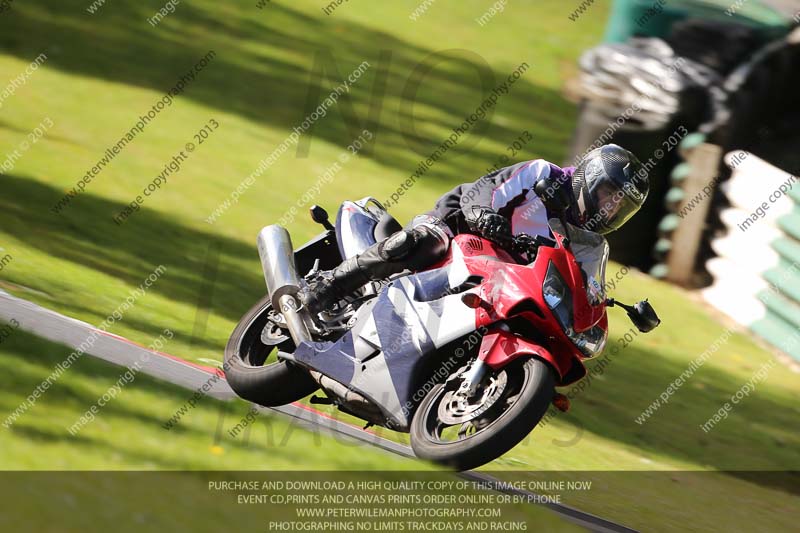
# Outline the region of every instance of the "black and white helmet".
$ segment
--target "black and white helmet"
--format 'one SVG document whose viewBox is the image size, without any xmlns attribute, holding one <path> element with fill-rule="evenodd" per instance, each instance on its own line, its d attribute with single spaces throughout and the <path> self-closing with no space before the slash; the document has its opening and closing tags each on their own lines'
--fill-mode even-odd
<svg viewBox="0 0 800 533">
<path fill-rule="evenodd" d="M 576 202 L 578 222 L 582 228 L 602 234 L 609 233 L 619 228 L 638 211 L 645 201 L 649 190 L 648 178 L 645 169 L 637 158 L 630 152 L 613 143 L 592 150 L 584 156 L 576 168 L 572 178 L 572 191 Z"/>
</svg>

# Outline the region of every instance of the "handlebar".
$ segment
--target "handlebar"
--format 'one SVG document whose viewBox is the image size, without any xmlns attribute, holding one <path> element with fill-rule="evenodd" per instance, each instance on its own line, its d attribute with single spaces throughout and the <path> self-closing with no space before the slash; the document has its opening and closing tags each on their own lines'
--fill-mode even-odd
<svg viewBox="0 0 800 533">
<path fill-rule="evenodd" d="M 527 234 L 521 233 L 498 242 L 504 249 L 514 255 L 519 256 L 524 254 L 528 256 L 529 260 L 533 260 L 535 257 L 541 244 L 540 239 Z"/>
<path fill-rule="evenodd" d="M 532 256 L 531 257 L 535 256 L 541 243 L 538 240 L 530 235 L 522 233 L 515 236 L 512 240 L 512 245 L 511 247 L 514 252 L 521 253 L 526 253 Z"/>
</svg>

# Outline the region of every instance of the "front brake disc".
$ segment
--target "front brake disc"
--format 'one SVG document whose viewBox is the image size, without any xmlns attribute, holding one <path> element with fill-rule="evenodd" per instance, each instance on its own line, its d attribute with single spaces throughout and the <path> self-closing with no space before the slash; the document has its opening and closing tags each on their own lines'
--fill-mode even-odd
<svg viewBox="0 0 800 533">
<path fill-rule="evenodd" d="M 459 391 L 449 391 L 443 395 L 440 401 L 437 414 L 440 421 L 447 425 L 457 425 L 476 419 L 488 410 L 502 396 L 507 384 L 507 377 L 505 371 L 491 377 L 489 382 L 472 398 L 468 398 Z"/>
<path fill-rule="evenodd" d="M 285 320 L 281 314 L 274 311 L 275 310 L 270 310 L 267 322 L 261 333 L 261 341 L 264 345 L 271 346 L 275 346 L 289 339 L 289 336 L 285 334 L 284 329 L 286 326 Z"/>
</svg>

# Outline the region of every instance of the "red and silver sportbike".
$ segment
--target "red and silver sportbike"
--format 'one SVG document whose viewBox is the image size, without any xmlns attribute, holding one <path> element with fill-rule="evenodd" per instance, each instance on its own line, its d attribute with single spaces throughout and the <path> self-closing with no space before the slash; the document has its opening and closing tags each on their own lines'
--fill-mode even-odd
<svg viewBox="0 0 800 533">
<path fill-rule="evenodd" d="M 295 251 L 287 231 L 276 224 L 261 229 L 257 244 L 269 293 L 244 316 L 230 338 L 225 351 L 226 375 L 232 389 L 245 399 L 268 407 L 291 403 L 321 389 L 324 395 L 311 398 L 312 403 L 328 403 L 367 422 L 409 434 L 415 455 L 460 469 L 474 468 L 500 456 L 520 442 L 539 422 L 551 403 L 565 411 L 569 401 L 554 388 L 574 383 L 587 373 L 582 361 L 601 353 L 608 337 L 607 306 L 621 305 L 641 331 L 651 331 L 660 321 L 646 300 L 631 307 L 606 298 L 603 283 L 609 247 L 602 236 L 553 219 L 550 224 L 555 246 L 537 245 L 529 236 L 517 236 L 505 248 L 475 235 L 456 235 L 445 259 L 425 271 L 400 274 L 382 282 L 373 282 L 314 317 L 296 298 L 305 277 L 320 269 L 329 269 L 400 229 L 400 225 L 372 197 L 356 202 L 343 203 L 334 228 L 322 207 L 312 207 L 312 218 L 327 230 Z"/>
</svg>

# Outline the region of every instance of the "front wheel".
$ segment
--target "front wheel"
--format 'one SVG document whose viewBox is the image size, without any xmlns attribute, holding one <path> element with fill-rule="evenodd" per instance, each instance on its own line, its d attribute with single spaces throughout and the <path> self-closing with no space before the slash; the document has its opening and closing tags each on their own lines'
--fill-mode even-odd
<svg viewBox="0 0 800 533">
<path fill-rule="evenodd" d="M 550 366 L 538 359 L 526 358 L 512 363 L 486 377 L 483 385 L 473 396 L 468 398 L 458 391 L 459 380 L 438 385 L 430 390 L 413 417 L 410 432 L 412 447 L 417 456 L 461 470 L 472 469 L 499 457 L 517 445 L 538 423 L 544 415 L 553 399 L 555 388 L 555 376 Z"/>
</svg>

